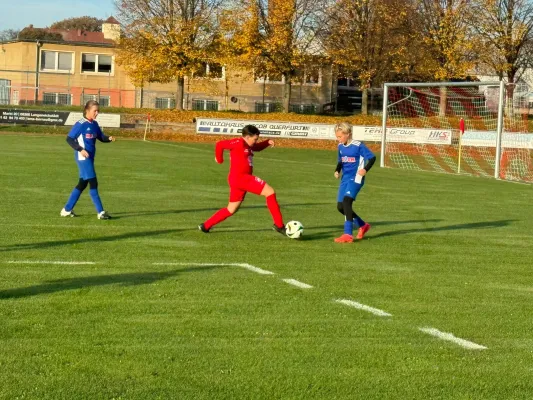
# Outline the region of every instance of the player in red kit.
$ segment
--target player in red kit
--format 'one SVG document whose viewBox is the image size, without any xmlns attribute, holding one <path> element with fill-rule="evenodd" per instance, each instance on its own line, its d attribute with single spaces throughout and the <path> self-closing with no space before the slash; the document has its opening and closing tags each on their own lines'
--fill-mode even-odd
<svg viewBox="0 0 533 400">
<path fill-rule="evenodd" d="M 263 180 L 253 175 L 253 160 L 254 152 L 261 151 L 270 146 L 274 146 L 274 141 L 270 140 L 258 142 L 260 133 L 259 129 L 253 125 L 248 125 L 243 128 L 241 138 L 223 140 L 216 143 L 215 154 L 215 159 L 217 163 L 222 164 L 224 160 L 223 156 L 224 150 L 229 150 L 230 154 L 230 169 L 228 178 L 228 182 L 230 187 L 230 193 L 228 206 L 219 210 L 205 222 L 199 225 L 199 229 L 204 233 L 208 233 L 212 227 L 228 218 L 238 210 L 248 192 L 265 197 L 267 206 L 272 216 L 274 222 L 273 229 L 280 233 L 285 234 L 285 228 L 279 205 L 277 201 L 274 189 Z"/>
</svg>

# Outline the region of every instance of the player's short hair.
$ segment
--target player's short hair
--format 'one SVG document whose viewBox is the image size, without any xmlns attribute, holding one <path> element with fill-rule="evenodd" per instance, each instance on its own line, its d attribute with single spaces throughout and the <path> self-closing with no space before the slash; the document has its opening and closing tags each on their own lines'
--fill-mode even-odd
<svg viewBox="0 0 533 400">
<path fill-rule="evenodd" d="M 341 131 L 345 133 L 350 134 L 352 133 L 352 126 L 350 123 L 346 122 L 342 122 L 340 123 L 335 125 L 334 132 Z"/>
<path fill-rule="evenodd" d="M 242 132 L 242 136 L 253 136 L 258 135 L 260 134 L 260 130 L 254 125 L 247 125 L 243 127 Z"/>
<path fill-rule="evenodd" d="M 84 109 L 84 115 L 91 107 L 95 106 L 99 106 L 99 103 L 97 101 L 93 100 L 90 100 L 86 102 Z"/>
</svg>

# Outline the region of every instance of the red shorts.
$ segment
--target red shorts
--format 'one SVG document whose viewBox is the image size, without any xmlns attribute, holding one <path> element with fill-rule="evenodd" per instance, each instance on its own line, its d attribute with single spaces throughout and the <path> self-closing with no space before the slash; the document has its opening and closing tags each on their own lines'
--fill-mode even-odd
<svg viewBox="0 0 533 400">
<path fill-rule="evenodd" d="M 260 195 L 263 189 L 266 184 L 267 183 L 258 177 L 251 175 L 241 175 L 237 176 L 229 176 L 228 181 L 230 188 L 230 197 L 229 201 L 232 202 L 243 201 L 247 192 L 250 192 L 257 195 Z"/>
</svg>

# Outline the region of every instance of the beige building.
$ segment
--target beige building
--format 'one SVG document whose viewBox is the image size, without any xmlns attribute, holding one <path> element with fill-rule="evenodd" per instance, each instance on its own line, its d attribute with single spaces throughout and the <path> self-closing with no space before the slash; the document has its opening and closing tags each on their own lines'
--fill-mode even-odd
<svg viewBox="0 0 533 400">
<path fill-rule="evenodd" d="M 134 87 L 123 69 L 115 63 L 115 41 L 120 36 L 120 24 L 111 16 L 102 26 L 102 32 L 93 32 L 50 30 L 63 36 L 63 42 L 16 40 L 0 43 L 0 105 L 38 104 L 81 105 L 92 99 L 98 100 L 102 106 L 122 107 L 175 108 L 176 83 L 161 84 L 149 83 L 142 88 Z M 267 112 L 279 109 L 285 84 L 282 77 L 270 76 L 265 79 L 254 76 L 253 71 L 227 71 L 224 66 L 205 64 L 204 70 L 185 80 L 184 108 L 188 109 L 205 110 L 231 110 Z M 334 101 L 337 88 L 333 83 L 332 68 L 306 69 L 292 85 L 291 98 L 291 110 L 297 112 L 321 112 L 325 104 Z"/>
</svg>

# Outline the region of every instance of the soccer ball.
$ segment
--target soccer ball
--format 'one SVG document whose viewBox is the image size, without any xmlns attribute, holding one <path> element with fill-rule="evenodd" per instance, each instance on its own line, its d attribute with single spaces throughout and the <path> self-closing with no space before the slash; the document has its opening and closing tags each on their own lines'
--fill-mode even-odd
<svg viewBox="0 0 533 400">
<path fill-rule="evenodd" d="M 286 230 L 286 234 L 289 238 L 293 239 L 297 239 L 301 237 L 303 233 L 304 229 L 303 225 L 298 221 L 290 221 L 285 226 Z"/>
</svg>

